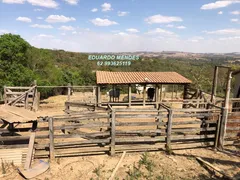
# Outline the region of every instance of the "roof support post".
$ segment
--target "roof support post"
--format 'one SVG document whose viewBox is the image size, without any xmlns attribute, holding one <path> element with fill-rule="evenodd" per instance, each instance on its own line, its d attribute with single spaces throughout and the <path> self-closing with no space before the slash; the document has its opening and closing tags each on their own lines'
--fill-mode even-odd
<svg viewBox="0 0 240 180">
<path fill-rule="evenodd" d="M 127 106 L 131 107 L 131 100 L 132 102 L 131 93 L 131 84 L 129 84 L 128 87 L 128 103 L 129 105 Z"/>
<path fill-rule="evenodd" d="M 101 85 L 97 86 L 97 99 L 96 97 L 97 101 L 97 106 L 100 106 L 101 104 L 101 86 L 99 86 Z"/>
<path fill-rule="evenodd" d="M 143 106 L 147 105 L 146 104 L 146 84 L 144 84 L 143 95 Z"/>
<path fill-rule="evenodd" d="M 155 92 L 155 96 L 156 108 L 159 103 L 159 86 L 160 85 L 156 84 Z"/>
<path fill-rule="evenodd" d="M 160 102 L 162 102 L 163 98 L 163 84 L 161 84 L 160 91 Z"/>
</svg>

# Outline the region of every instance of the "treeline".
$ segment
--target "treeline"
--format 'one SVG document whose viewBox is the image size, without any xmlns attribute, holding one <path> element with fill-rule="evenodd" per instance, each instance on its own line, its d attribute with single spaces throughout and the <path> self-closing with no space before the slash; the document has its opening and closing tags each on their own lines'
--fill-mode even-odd
<svg viewBox="0 0 240 180">
<path fill-rule="evenodd" d="M 151 58 L 141 57 L 141 59 L 137 61 L 133 61 L 131 66 L 112 67 L 106 66 L 97 66 L 96 61 L 88 61 L 88 54 L 82 53 L 67 52 L 62 50 L 39 49 L 32 46 L 18 35 L 8 34 L 0 35 L 0 91 L 2 92 L 4 85 L 11 86 L 28 86 L 35 80 L 37 80 L 38 85 L 66 85 L 70 83 L 74 85 L 95 85 L 95 70 L 120 71 L 175 71 L 185 76 L 193 81 L 193 86 L 207 91 L 211 91 L 211 86 L 213 74 L 214 66 L 218 64 L 222 64 L 226 62 L 212 59 L 208 61 L 191 60 L 187 59 L 176 59 L 170 58 L 166 59 L 158 58 Z M 222 86 L 225 82 L 224 76 L 226 72 L 222 72 L 219 86 Z"/>
</svg>

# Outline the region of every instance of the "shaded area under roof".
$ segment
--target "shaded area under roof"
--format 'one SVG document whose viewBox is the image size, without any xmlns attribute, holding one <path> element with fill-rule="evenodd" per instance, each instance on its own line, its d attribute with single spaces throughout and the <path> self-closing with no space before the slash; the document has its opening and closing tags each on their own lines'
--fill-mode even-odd
<svg viewBox="0 0 240 180">
<path fill-rule="evenodd" d="M 188 79 L 181 75 L 176 72 L 116 72 L 102 71 L 98 71 L 97 70 L 96 75 L 97 84 L 188 84 L 193 83 Z"/>
</svg>

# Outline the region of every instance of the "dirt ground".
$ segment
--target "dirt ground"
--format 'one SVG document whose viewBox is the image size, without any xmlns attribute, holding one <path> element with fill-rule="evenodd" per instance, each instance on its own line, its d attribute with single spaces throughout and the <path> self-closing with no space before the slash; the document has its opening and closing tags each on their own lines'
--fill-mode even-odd
<svg viewBox="0 0 240 180">
<path fill-rule="evenodd" d="M 212 170 L 205 167 L 195 159 L 199 157 L 219 168 L 235 179 L 240 179 L 240 149 L 236 147 L 228 147 L 236 155 L 223 153 L 209 148 L 178 150 L 174 151 L 172 155 L 167 155 L 165 151 L 163 150 L 151 152 L 127 152 L 115 176 L 115 179 L 130 179 L 128 180 L 137 179 L 156 179 L 161 180 L 196 179 L 227 179 L 224 177 L 221 178 L 220 174 L 215 174 Z M 95 180 L 104 180 L 109 178 L 121 157 L 122 153 L 119 153 L 112 157 L 106 154 L 104 155 L 97 155 L 62 158 L 56 158 L 54 162 L 50 162 L 50 168 L 43 174 L 35 178 L 35 180 L 63 180 L 67 179 L 72 180 L 86 180 L 90 179 Z M 42 102 L 39 112 L 36 112 L 41 116 L 47 116 L 59 114 L 63 114 L 64 104 L 67 98 L 66 96 L 56 96 L 43 101 Z M 20 176 L 16 167 L 10 164 L 1 164 L 0 169 L 0 179 L 7 180 L 23 180 L 24 178 Z M 38 159 L 33 162 L 38 162 Z M 43 160 L 48 161 L 48 159 L 44 159 Z"/>
<path fill-rule="evenodd" d="M 168 155 L 163 151 L 143 153 L 145 152 L 137 153 L 127 153 L 122 162 L 116 174 L 115 179 L 153 179 L 166 180 L 189 179 L 227 179 L 225 178 L 220 178 L 219 174 L 216 176 L 212 170 L 203 167 L 194 157 L 199 157 L 211 163 L 236 179 L 240 179 L 240 156 L 229 155 L 209 149 L 193 149 L 191 150 L 182 150 L 174 151 L 174 155 Z M 57 158 L 54 162 L 50 163 L 50 169 L 43 174 L 33 179 L 36 180 L 63 180 L 68 179 L 74 180 L 85 179 L 102 180 L 109 179 L 122 154 L 118 154 L 113 157 L 106 155 L 88 156 L 65 158 Z M 7 170 L 7 174 L 0 179 L 11 180 L 13 179 L 18 180 L 25 179 L 19 175 L 16 169 L 11 167 Z"/>
</svg>

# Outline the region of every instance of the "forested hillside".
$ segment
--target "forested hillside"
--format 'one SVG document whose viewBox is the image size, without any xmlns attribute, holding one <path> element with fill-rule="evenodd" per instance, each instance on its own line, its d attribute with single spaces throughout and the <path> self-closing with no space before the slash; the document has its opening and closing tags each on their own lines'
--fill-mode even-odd
<svg viewBox="0 0 240 180">
<path fill-rule="evenodd" d="M 95 85 L 95 71 L 98 70 L 121 71 L 175 71 L 192 80 L 195 87 L 200 88 L 207 91 L 211 90 L 212 77 L 215 64 L 225 64 L 224 60 L 210 58 L 208 61 L 204 61 L 184 59 L 169 58 L 165 59 L 157 58 L 141 57 L 140 60 L 133 61 L 131 66 L 112 67 L 106 66 L 97 66 L 96 61 L 88 61 L 88 54 L 80 53 L 68 52 L 61 50 L 57 50 L 39 49 L 32 46 L 18 35 L 6 34 L 0 36 L 0 88 L 2 92 L 4 85 L 13 86 L 28 86 L 35 80 L 37 80 L 38 85 L 66 85 L 70 83 L 74 85 Z M 219 74 L 221 75 L 219 87 L 224 85 L 224 78 L 226 71 Z"/>
</svg>

